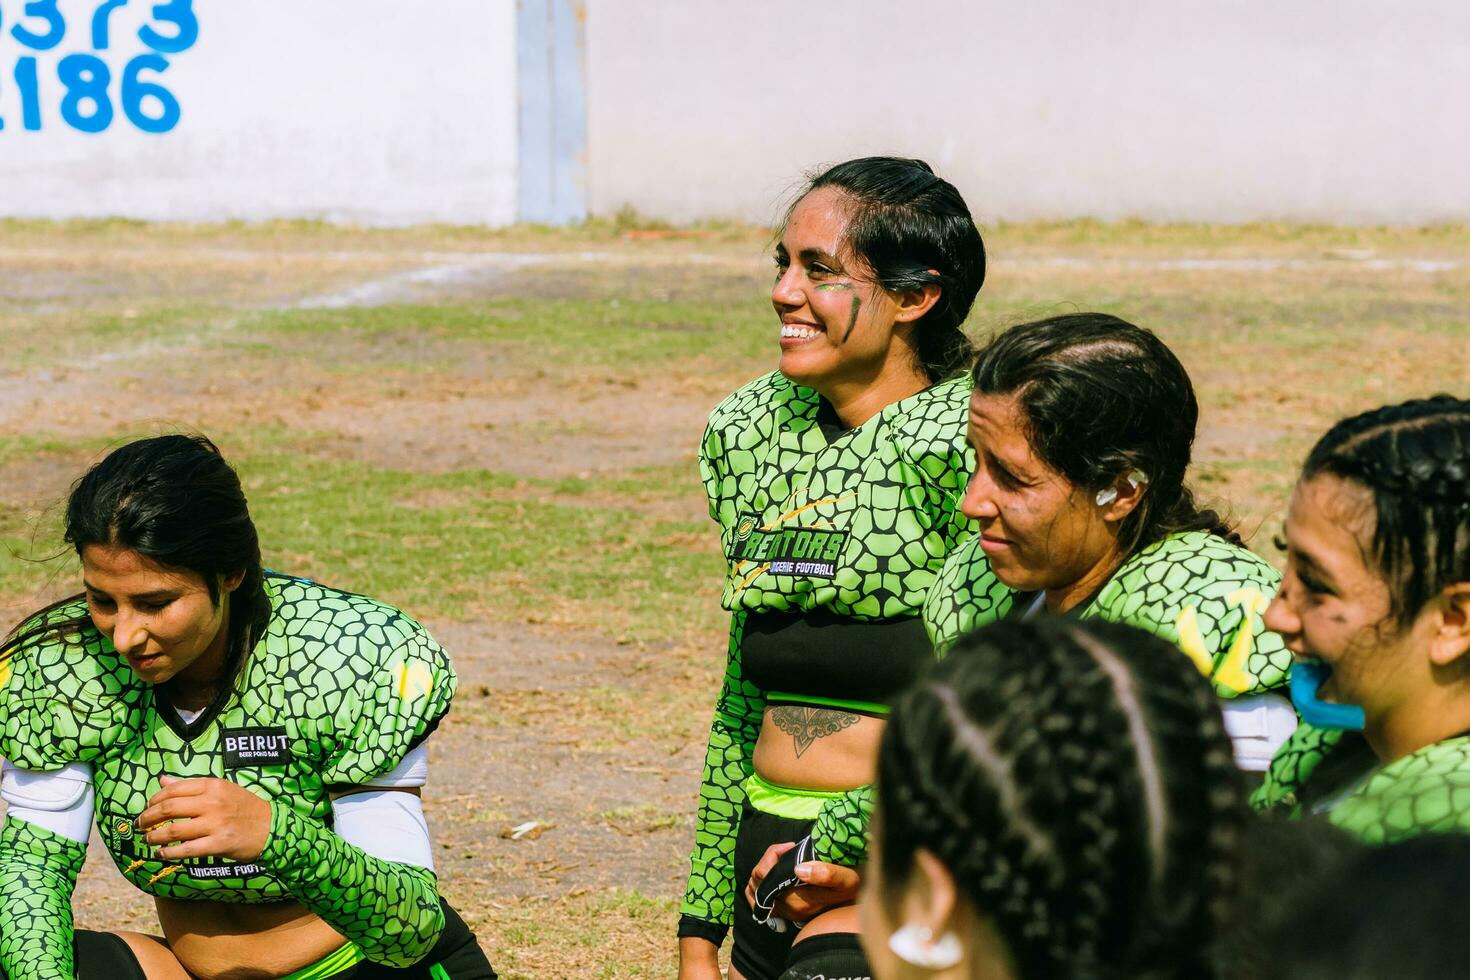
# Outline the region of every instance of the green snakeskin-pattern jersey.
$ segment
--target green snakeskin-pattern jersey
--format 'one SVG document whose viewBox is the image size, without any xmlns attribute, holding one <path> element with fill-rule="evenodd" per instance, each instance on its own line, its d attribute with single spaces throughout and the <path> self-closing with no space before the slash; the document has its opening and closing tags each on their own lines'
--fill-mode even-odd
<svg viewBox="0 0 1470 980">
<path fill-rule="evenodd" d="M 1279 636 L 1266 630 L 1261 618 L 1280 580 L 1279 572 L 1255 554 L 1206 531 L 1177 533 L 1141 550 L 1122 565 L 1093 599 L 1074 611 L 1074 615 L 1135 626 L 1178 645 L 1212 681 L 1219 697 L 1230 698 L 1276 690 L 1285 686 L 1292 657 Z M 976 537 L 959 548 L 946 562 L 924 608 L 925 626 L 941 656 L 964 634 L 1007 615 L 1017 594 L 998 582 Z"/>
<path fill-rule="evenodd" d="M 371 962 L 405 968 L 418 963 L 433 946 L 445 923 L 438 896 L 436 875 L 427 868 L 397 864 L 370 855 L 341 838 L 323 824 L 300 815 L 284 800 L 273 801 L 269 837 L 258 861 L 287 886 L 291 896 L 356 945 Z"/>
<path fill-rule="evenodd" d="M 1292 658 L 1279 636 L 1264 629 L 1261 618 L 1279 582 L 1279 572 L 1253 553 L 1207 532 L 1183 532 L 1145 548 L 1122 565 L 1094 598 L 1075 611 L 1077 616 L 1131 624 L 1178 645 L 1213 682 L 1217 695 L 1227 698 L 1259 694 L 1284 688 Z M 944 564 L 923 608 L 924 623 L 939 657 L 966 633 L 1007 616 L 1018 594 L 997 580 L 976 536 L 960 545 Z M 866 860 L 866 826 L 873 798 L 853 792 L 826 808 L 813 830 L 813 843 L 818 859 L 854 867 Z"/>
<path fill-rule="evenodd" d="M 1324 811 L 1331 823 L 1373 845 L 1387 844 L 1428 833 L 1470 833 L 1470 735 L 1456 737 L 1426 746 L 1383 767 L 1372 766 L 1335 786 L 1320 787 L 1321 804 L 1305 805 L 1301 799 L 1326 779 L 1322 775 L 1336 759 L 1358 747 L 1368 756 L 1359 734 L 1302 724 L 1274 756 L 1265 782 L 1254 792 L 1251 802 L 1258 810 L 1279 812 L 1295 818 Z"/>
<path fill-rule="evenodd" d="M 186 726 L 160 689 L 140 680 L 109 642 L 89 625 L 65 640 L 49 638 L 12 649 L 0 668 L 0 754 L 22 769 L 46 773 L 76 762 L 91 764 L 96 794 L 95 819 L 102 839 L 121 873 L 141 891 L 168 899 L 254 903 L 273 902 L 298 897 L 260 862 L 240 863 L 218 858 L 156 859 L 133 823 L 161 787 L 160 776 L 225 778 L 325 829 L 331 818 L 330 791 L 360 785 L 389 770 L 432 732 L 449 708 L 457 680 L 446 654 L 419 624 L 389 605 L 300 579 L 268 573 L 264 585 L 274 611 L 266 631 L 241 666 L 234 681 L 196 721 Z M 0 846 L 0 881 L 24 872 L 23 850 Z M 63 930 L 70 948 L 70 914 L 62 922 L 45 915 L 30 917 L 37 931 Z M 51 611 L 52 622 L 86 615 L 85 600 Z M 6 841 L 47 833 L 7 820 Z M 8 888 L 1 916 L 14 923 L 13 892 Z M 344 917 L 355 915 L 357 899 L 343 890 Z M 391 912 L 378 924 L 395 933 L 402 928 Z M 79 865 L 85 850 L 63 856 Z M 37 934 L 34 942 L 48 946 L 56 940 Z M 8 971 L 18 964 L 0 959 Z"/>
<path fill-rule="evenodd" d="M 69 902 L 86 855 L 86 845 L 24 821 L 7 819 L 0 831 L 0 888 L 0 908 L 4 914 L 0 927 L 0 968 L 10 980 L 24 980 L 73 976 L 72 910 Z"/>
<path fill-rule="evenodd" d="M 744 678 L 741 669 L 741 636 L 746 612 L 809 612 L 821 609 L 858 621 L 877 622 L 917 616 L 942 561 L 974 528 L 957 508 L 972 462 L 964 437 L 971 384 L 967 376 L 945 381 L 889 406 L 858 427 L 830 435 L 819 421 L 821 402 L 816 393 L 773 372 L 728 396 L 712 413 L 700 450 L 700 469 L 728 565 L 721 602 L 732 614 L 726 677 L 716 708 L 701 792 L 691 873 L 681 913 L 725 926 L 731 922 L 735 890 L 732 850 L 765 704 L 764 693 Z"/>
</svg>

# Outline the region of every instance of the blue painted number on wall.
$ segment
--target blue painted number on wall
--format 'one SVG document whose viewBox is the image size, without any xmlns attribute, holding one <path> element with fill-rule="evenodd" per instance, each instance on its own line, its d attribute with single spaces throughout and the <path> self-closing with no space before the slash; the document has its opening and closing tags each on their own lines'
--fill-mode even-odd
<svg viewBox="0 0 1470 980">
<path fill-rule="evenodd" d="M 110 15 L 115 8 L 127 5 L 128 0 L 106 0 L 97 7 L 93 16 L 91 29 L 92 37 L 92 47 L 97 51 L 107 50 L 110 45 Z"/>
<path fill-rule="evenodd" d="M 161 84 L 141 80 L 139 74 L 145 70 L 160 73 L 167 69 L 169 62 L 160 54 L 144 54 L 131 59 L 124 71 L 121 92 L 121 101 L 123 110 L 128 119 L 140 130 L 150 133 L 164 133 L 173 129 L 178 123 L 181 113 L 180 105 L 171 92 Z M 156 117 L 144 113 L 144 99 L 150 97 L 157 101 L 160 111 Z"/>
<path fill-rule="evenodd" d="M 198 23 L 192 8 L 193 0 L 170 0 L 166 3 L 156 4 L 152 10 L 155 21 L 174 25 L 175 33 L 171 36 L 162 35 L 149 24 L 140 29 L 139 36 L 145 44 L 157 51 L 170 54 L 181 53 L 194 45 L 198 36 Z"/>
<path fill-rule="evenodd" d="M 11 29 L 12 36 L 22 44 L 36 50 L 49 50 L 57 46 L 65 36 L 66 30 L 65 20 L 57 8 L 57 0 L 33 0 L 25 3 L 22 21 L 28 18 L 38 19 L 44 22 L 45 28 L 44 34 L 33 32 L 22 22 L 17 22 Z"/>
<path fill-rule="evenodd" d="M 98 0 L 91 14 L 89 37 L 93 53 L 69 53 L 50 64 L 27 52 L 16 58 L 11 74 L 15 83 L 12 96 L 0 85 L 0 132 L 5 129 L 4 115 L 18 112 L 23 130 L 33 132 L 42 130 L 44 118 L 54 111 L 65 126 L 90 135 L 109 130 L 119 111 L 137 130 L 152 134 L 168 133 L 178 125 L 182 114 L 179 100 L 158 78 L 170 67 L 169 57 L 187 51 L 198 42 L 200 26 L 191 0 L 168 0 L 151 4 L 147 20 L 135 34 L 146 50 L 111 62 L 100 54 L 113 51 L 114 40 L 122 46 L 124 38 L 113 31 L 117 12 L 131 0 Z M 0 40 L 4 40 L 6 24 L 9 36 L 30 52 L 49 52 L 66 38 L 68 25 L 55 0 L 0 0 Z"/>
</svg>

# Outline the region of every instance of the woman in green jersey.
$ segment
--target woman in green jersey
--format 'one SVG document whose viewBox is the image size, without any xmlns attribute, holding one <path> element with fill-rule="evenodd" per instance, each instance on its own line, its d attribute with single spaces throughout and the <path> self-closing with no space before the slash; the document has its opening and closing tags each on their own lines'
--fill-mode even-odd
<svg viewBox="0 0 1470 980">
<path fill-rule="evenodd" d="M 777 247 L 772 302 L 778 317 L 779 369 L 735 391 L 713 411 L 701 446 L 700 468 L 728 564 L 722 603 L 732 614 L 727 673 L 711 732 L 687 893 L 680 909 L 680 976 L 686 980 L 717 978 L 717 947 L 733 923 L 732 977 L 773 980 L 785 971 L 792 934 L 765 910 L 756 918 L 745 886 L 753 868 L 769 846 L 802 838 L 823 808 L 840 803 L 842 792 L 869 783 L 888 698 L 909 682 L 931 655 L 918 612 L 943 559 L 972 529 L 955 505 L 969 467 L 963 436 L 969 381 L 961 371 L 971 349 L 961 328 L 984 278 L 985 248 L 959 192 L 920 161 L 871 157 L 840 164 L 816 176 L 787 215 Z M 788 975 L 865 975 L 855 938 L 856 916 L 845 907 L 805 927 L 796 947 L 808 961 Z M 835 974 L 817 956 L 840 962 Z"/>
<path fill-rule="evenodd" d="M 1280 575 L 1243 545 L 1239 536 L 1216 512 L 1199 507 L 1186 481 L 1199 410 L 1190 378 L 1172 351 L 1151 332 L 1107 314 L 1079 313 L 1011 327 L 981 351 L 974 366 L 967 435 L 978 459 L 961 505 L 981 532 L 951 555 L 925 604 L 925 622 L 940 653 L 962 634 L 1006 616 L 1071 615 L 1128 623 L 1175 642 L 1216 685 L 1242 768 L 1261 771 L 1296 722 L 1282 693 L 1290 658 L 1279 638 L 1263 629 L 1261 617 Z"/>
<path fill-rule="evenodd" d="M 397 610 L 374 600 L 262 570 L 258 540 L 238 478 L 208 439 L 175 435 L 137 441 L 113 451 L 79 480 L 67 501 L 66 540 L 79 553 L 84 593 L 39 611 L 13 632 L 0 656 L 0 794 L 9 806 L 0 839 L 0 972 L 12 979 L 64 977 L 105 980 L 266 976 L 304 980 L 331 977 L 494 978 L 488 963 L 465 924 L 440 898 L 419 793 L 428 773 L 423 744 L 449 709 L 456 679 L 446 654 L 421 626 Z M 155 901 L 162 936 L 74 930 L 71 897 L 93 823 L 121 874 Z"/>
<path fill-rule="evenodd" d="M 1185 481 L 1199 412 L 1190 378 L 1171 350 L 1150 332 L 1108 314 L 1080 313 L 1018 325 L 1001 333 L 977 354 L 968 406 L 967 438 L 976 462 L 959 506 L 980 531 L 953 551 L 928 593 L 922 617 L 940 656 L 962 635 L 997 620 L 1050 614 L 1117 621 L 1138 627 L 1176 644 L 1215 685 L 1241 768 L 1260 772 L 1296 725 L 1296 715 L 1282 693 L 1290 658 L 1279 637 L 1266 631 L 1260 618 L 1280 577 L 1271 566 L 1245 548 L 1232 528 L 1214 512 L 1199 507 Z M 840 876 L 827 862 L 854 868 L 863 861 L 871 794 L 861 790 L 847 794 L 819 814 L 812 835 L 819 877 L 839 877 L 851 889 L 855 875 Z"/>
<path fill-rule="evenodd" d="M 1285 525 L 1287 569 L 1280 591 L 1266 615 L 1267 626 L 1282 634 L 1298 659 L 1292 670 L 1292 691 L 1304 722 L 1278 754 L 1254 800 L 1259 807 L 1296 815 L 1327 814 L 1333 823 L 1375 844 L 1438 831 L 1470 832 L 1470 401 L 1442 396 L 1377 409 L 1337 423 L 1311 451 L 1291 499 Z"/>
</svg>

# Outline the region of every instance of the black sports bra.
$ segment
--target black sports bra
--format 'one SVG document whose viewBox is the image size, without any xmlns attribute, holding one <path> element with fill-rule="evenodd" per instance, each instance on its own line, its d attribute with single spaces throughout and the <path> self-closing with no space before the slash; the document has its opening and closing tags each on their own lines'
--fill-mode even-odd
<svg viewBox="0 0 1470 980">
<path fill-rule="evenodd" d="M 934 660 L 933 649 L 919 616 L 878 622 L 859 622 L 821 609 L 806 613 L 752 612 L 746 616 L 741 643 L 741 662 L 745 678 L 765 691 L 767 704 L 789 703 L 832 708 L 880 717 L 888 714 L 890 700 L 916 679 L 923 668 Z"/>
</svg>

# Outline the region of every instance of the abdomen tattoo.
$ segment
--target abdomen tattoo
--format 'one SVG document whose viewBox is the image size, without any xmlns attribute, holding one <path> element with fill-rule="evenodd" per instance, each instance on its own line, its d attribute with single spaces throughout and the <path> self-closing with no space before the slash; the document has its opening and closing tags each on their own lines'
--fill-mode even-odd
<svg viewBox="0 0 1470 980">
<path fill-rule="evenodd" d="M 835 710 L 801 706 L 783 706 L 772 709 L 771 718 L 781 731 L 793 737 L 795 753 L 798 758 L 817 740 L 834 734 L 849 727 L 858 722 L 860 715 Z"/>
</svg>

